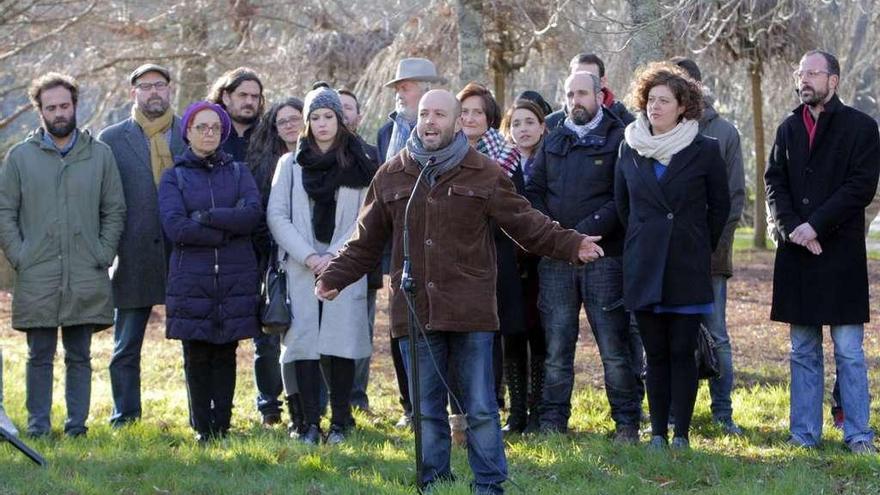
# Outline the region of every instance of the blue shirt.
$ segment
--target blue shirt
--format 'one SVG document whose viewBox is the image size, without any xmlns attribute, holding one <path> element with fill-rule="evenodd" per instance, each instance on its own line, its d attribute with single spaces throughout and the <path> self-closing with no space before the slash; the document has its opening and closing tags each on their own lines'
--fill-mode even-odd
<svg viewBox="0 0 880 495">
<path fill-rule="evenodd" d="M 44 129 L 42 133 L 42 141 L 58 151 L 62 157 L 69 153 L 72 149 L 77 141 L 78 135 L 78 130 L 74 129 L 72 138 L 63 148 L 59 149 L 54 141 L 51 136 L 49 132 Z"/>
</svg>

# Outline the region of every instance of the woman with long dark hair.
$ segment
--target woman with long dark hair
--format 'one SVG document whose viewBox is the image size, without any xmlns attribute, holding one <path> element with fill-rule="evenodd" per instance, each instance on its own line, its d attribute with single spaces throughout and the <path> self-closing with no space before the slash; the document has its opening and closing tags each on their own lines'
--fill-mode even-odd
<svg viewBox="0 0 880 495">
<path fill-rule="evenodd" d="M 730 207 L 726 169 L 717 141 L 698 134 L 698 121 L 701 115 L 703 98 L 699 86 L 677 66 L 664 62 L 650 64 L 637 75 L 628 98 L 631 107 L 638 111 L 637 120 L 626 127 L 615 177 L 615 202 L 626 233 L 623 256 L 624 302 L 627 309 L 635 313 L 647 357 L 647 388 L 652 428 L 651 448 L 665 448 L 671 406 L 675 413 L 674 448 L 689 449 L 689 429 L 697 392 L 698 378 L 694 356 L 701 316 L 712 312 L 713 295 L 709 262 L 725 225 Z"/>
<path fill-rule="evenodd" d="M 343 123 L 342 106 L 337 93 L 329 88 L 322 87 L 307 93 L 304 106 L 306 123 L 295 152 L 285 155 L 276 170 L 270 195 L 267 217 L 269 228 L 281 251 L 287 254 L 287 280 L 295 318 L 282 339 L 282 374 L 295 374 L 299 394 L 298 398 L 304 418 L 303 426 L 295 434 L 303 443 L 316 444 L 321 440 L 319 396 L 323 370 L 329 386 L 331 410 L 331 425 L 325 443 L 340 444 L 353 424 L 350 401 L 354 372 L 354 360 L 369 356 L 372 350 L 368 332 L 366 293 L 366 276 L 342 291 L 334 301 L 319 301 L 314 295 L 315 277 L 321 273 L 354 232 L 358 214 L 376 167 L 359 140 Z"/>
</svg>

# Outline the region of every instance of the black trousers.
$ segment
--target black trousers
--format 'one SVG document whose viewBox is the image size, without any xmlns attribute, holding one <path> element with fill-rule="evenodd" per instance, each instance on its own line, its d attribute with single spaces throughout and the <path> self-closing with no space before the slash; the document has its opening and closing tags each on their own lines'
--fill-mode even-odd
<svg viewBox="0 0 880 495">
<path fill-rule="evenodd" d="M 647 390 L 653 435 L 667 436 L 670 407 L 675 409 L 675 429 L 674 436 L 687 438 L 697 393 L 698 377 L 695 353 L 701 315 L 691 315 L 637 311 L 635 315 L 638 323 L 647 359 Z"/>
<path fill-rule="evenodd" d="M 190 416 L 190 423 L 194 430 L 200 434 L 208 436 L 224 436 L 230 427 L 236 376 L 236 350 L 239 342 L 216 344 L 200 341 L 183 341 L 184 368 L 187 387 Z"/>
<path fill-rule="evenodd" d="M 322 356 L 320 360 L 302 360 L 294 361 L 295 365 L 297 384 L 305 423 L 309 425 L 319 425 L 321 416 L 320 397 L 320 381 L 326 379 L 330 395 L 331 415 L 331 425 L 344 429 L 351 427 L 354 423 L 351 413 L 351 395 L 354 378 L 355 360 L 333 356 Z"/>
<path fill-rule="evenodd" d="M 398 386 L 399 394 L 399 402 L 406 414 L 411 414 L 412 410 L 409 391 L 409 384 L 402 356 L 399 346 L 400 339 L 392 337 L 390 339 L 391 354 Z"/>
</svg>

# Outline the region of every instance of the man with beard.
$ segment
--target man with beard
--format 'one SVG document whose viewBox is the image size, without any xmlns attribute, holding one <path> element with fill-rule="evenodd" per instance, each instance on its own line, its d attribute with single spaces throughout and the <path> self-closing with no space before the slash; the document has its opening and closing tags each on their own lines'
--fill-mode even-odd
<svg viewBox="0 0 880 495">
<path fill-rule="evenodd" d="M 539 265 L 539 306 L 546 335 L 545 381 L 540 408 L 540 430 L 544 432 L 566 432 L 571 411 L 571 397 L 574 381 L 574 358 L 579 329 L 578 315 L 583 304 L 599 350 L 604 369 L 605 388 L 616 427 L 615 440 L 627 443 L 637 443 L 643 385 L 640 380 L 641 354 L 631 352 L 629 317 L 622 305 L 622 266 L 623 228 L 618 218 L 614 201 L 614 172 L 619 146 L 624 134 L 624 125 L 603 105 L 600 78 L 591 72 L 575 72 L 565 80 L 568 114 L 563 124 L 548 135 L 541 150 L 536 154 L 532 169 L 532 177 L 526 187 L 526 195 L 535 207 L 565 227 L 574 229 L 584 234 L 601 236 L 605 257 L 582 267 L 549 258 L 542 259 Z"/>
<path fill-rule="evenodd" d="M 163 171 L 173 165 L 175 156 L 182 154 L 185 149 L 181 136 L 179 119 L 169 107 L 172 89 L 170 73 L 167 68 L 154 64 L 145 64 L 135 69 L 130 75 L 131 116 L 106 128 L 98 135 L 98 139 L 110 146 L 120 173 L 127 207 L 125 227 L 119 246 L 117 267 L 112 274 L 115 311 L 114 349 L 109 368 L 114 406 L 110 418 L 111 426 L 118 427 L 139 419 L 142 413 L 140 376 L 141 352 L 145 331 L 153 306 L 164 304 L 167 251 L 159 219 L 157 185 Z"/>
<path fill-rule="evenodd" d="M 215 82 L 210 91 L 207 99 L 219 105 L 226 110 L 232 121 L 234 131 L 223 145 L 222 150 L 231 155 L 236 162 L 245 162 L 248 143 L 252 132 L 264 109 L 263 86 L 259 77 L 255 71 L 246 67 L 239 67 L 224 74 Z"/>
<path fill-rule="evenodd" d="M 869 116 L 842 103 L 836 92 L 840 82 L 840 65 L 834 55 L 813 49 L 803 56 L 793 78 L 802 104 L 779 125 L 765 176 L 768 202 L 775 226 L 774 235 L 778 243 L 775 261 L 771 320 L 790 323 L 791 352 L 790 421 L 790 444 L 808 448 L 817 447 L 821 441 L 824 386 L 822 326 L 829 324 L 840 387 L 841 404 L 845 410 L 844 441 L 853 453 L 874 454 L 873 431 L 869 425 L 870 399 L 863 345 L 864 324 L 869 318 L 868 276 L 864 235 L 864 210 L 874 196 L 880 172 L 880 136 L 876 122 Z"/>
<path fill-rule="evenodd" d="M 250 137 L 264 109 L 263 86 L 261 80 L 255 71 L 246 67 L 239 67 L 223 74 L 213 85 L 207 99 L 219 105 L 226 110 L 230 117 L 234 130 L 222 146 L 222 151 L 231 155 L 236 162 L 245 162 Z M 262 334 L 254 339 L 254 374 L 257 391 L 256 406 L 261 415 L 263 426 L 272 426 L 281 423 L 281 402 L 279 398 L 283 388 L 279 361 L 280 353 L 280 336 Z M 262 267 L 267 264 L 262 258 L 258 264 Z M 256 245 L 255 252 L 262 253 Z"/>
<path fill-rule="evenodd" d="M 422 430 L 423 472 L 418 474 L 420 488 L 453 478 L 450 465 L 451 438 L 447 416 L 447 371 L 455 368 L 462 395 L 455 397 L 467 417 L 469 462 L 475 478 L 474 491 L 480 494 L 502 493 L 507 470 L 494 386 L 492 354 L 494 335 L 499 326 L 495 294 L 496 273 L 494 235 L 496 224 L 528 251 L 576 263 L 594 261 L 602 256 L 597 237 L 588 237 L 563 228 L 531 207 L 518 193 L 505 171 L 492 160 L 471 147 L 461 130 L 461 105 L 448 90 L 432 90 L 420 100 L 416 130 L 407 140 L 403 151 L 381 167 L 368 190 L 356 232 L 319 278 L 314 291 L 319 298 L 331 300 L 375 266 L 388 241 L 392 241 L 391 329 L 408 366 L 408 307 L 400 288 L 402 270 L 404 209 L 411 203 L 408 219 L 412 277 L 415 288 L 415 314 L 426 333 L 417 340 Z"/>
<path fill-rule="evenodd" d="M 601 85 L 601 103 L 603 107 L 609 110 L 611 114 L 622 121 L 625 126 L 634 121 L 635 117 L 628 111 L 623 103 L 615 98 L 614 94 L 609 87 L 603 60 L 594 53 L 579 53 L 570 60 L 570 73 L 581 72 L 589 72 L 599 77 Z M 546 119 L 546 125 L 549 132 L 563 124 L 568 113 L 568 107 L 566 106 L 561 109 L 548 115 Z"/>
<path fill-rule="evenodd" d="M 395 111 L 388 115 L 389 120 L 379 130 L 377 136 L 377 147 L 379 162 L 383 163 L 392 159 L 404 148 L 407 140 L 416 123 L 419 100 L 430 88 L 432 83 L 442 83 L 446 80 L 438 75 L 436 68 L 431 61 L 423 58 L 407 58 L 399 61 L 394 79 L 388 82 L 383 86 L 391 88 L 395 91 Z M 397 340 L 391 337 L 391 352 L 400 394 L 399 402 L 405 411 L 396 425 L 399 429 L 410 425 L 411 409 L 405 372 Z M 382 263 L 383 273 L 387 273 L 391 254 L 386 250 Z"/>
<path fill-rule="evenodd" d="M 91 374 L 90 348 L 92 333 L 113 324 L 113 304 L 108 269 L 113 262 L 125 221 L 125 202 L 118 170 L 111 149 L 76 127 L 76 109 L 79 91 L 77 82 L 68 75 L 49 73 L 33 81 L 29 89 L 29 96 L 43 126 L 10 150 L 0 171 L 0 245 L 16 273 L 12 307 L 12 327 L 27 333 L 28 355 L 26 370 L 26 405 L 28 412 L 27 434 L 34 436 L 49 435 L 53 382 L 53 366 L 59 326 L 65 351 L 67 416 L 63 431 L 70 436 L 84 435 L 90 406 Z"/>
</svg>

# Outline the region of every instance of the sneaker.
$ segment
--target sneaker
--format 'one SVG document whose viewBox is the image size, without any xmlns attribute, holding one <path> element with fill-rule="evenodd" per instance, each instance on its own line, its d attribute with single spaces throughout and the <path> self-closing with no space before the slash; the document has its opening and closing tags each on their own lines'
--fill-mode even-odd
<svg viewBox="0 0 880 495">
<path fill-rule="evenodd" d="M 726 418 L 728 419 L 717 420 L 716 423 L 722 430 L 726 434 L 736 436 L 743 436 L 744 432 L 741 427 L 736 424 L 731 418 Z"/>
<path fill-rule="evenodd" d="M 790 437 L 786 440 L 786 444 L 793 448 L 810 449 L 815 449 L 817 446 L 813 444 L 806 444 L 792 436 L 788 436 Z"/>
<path fill-rule="evenodd" d="M 877 454 L 877 450 L 871 441 L 863 440 L 865 441 L 860 441 L 852 442 L 847 445 L 851 453 L 856 454 L 874 455 Z"/>
<path fill-rule="evenodd" d="M 345 431 L 341 426 L 337 425 L 331 425 L 327 435 L 324 442 L 329 445 L 335 445 L 342 444 L 345 440 Z"/>
<path fill-rule="evenodd" d="M 319 426 L 314 424 L 310 424 L 304 430 L 298 437 L 297 439 L 301 442 L 307 445 L 317 445 L 321 442 L 322 434 L 321 430 Z"/>
<path fill-rule="evenodd" d="M 843 430 L 844 427 L 845 415 L 842 407 L 832 407 L 833 426 L 839 430 Z"/>
<path fill-rule="evenodd" d="M 655 451 L 665 450 L 668 446 L 668 441 L 666 437 L 658 435 L 653 435 L 648 445 L 648 449 Z"/>
<path fill-rule="evenodd" d="M 677 450 L 690 450 L 690 446 L 688 438 L 682 437 L 674 437 L 671 445 L 672 449 Z"/>
<path fill-rule="evenodd" d="M 6 413 L 4 409 L 0 405 L 0 428 L 4 429 L 7 432 L 14 436 L 18 436 L 19 432 Z"/>
<path fill-rule="evenodd" d="M 411 413 L 405 412 L 399 419 L 395 424 L 395 428 L 399 429 L 403 429 L 410 428 L 412 423 L 412 418 Z"/>
<path fill-rule="evenodd" d="M 615 443 L 627 445 L 637 444 L 639 440 L 639 433 L 637 425 L 618 425 L 616 428 L 613 439 Z"/>
<path fill-rule="evenodd" d="M 262 415 L 262 425 L 265 427 L 272 427 L 281 423 L 282 421 L 280 413 L 267 413 Z"/>
</svg>

